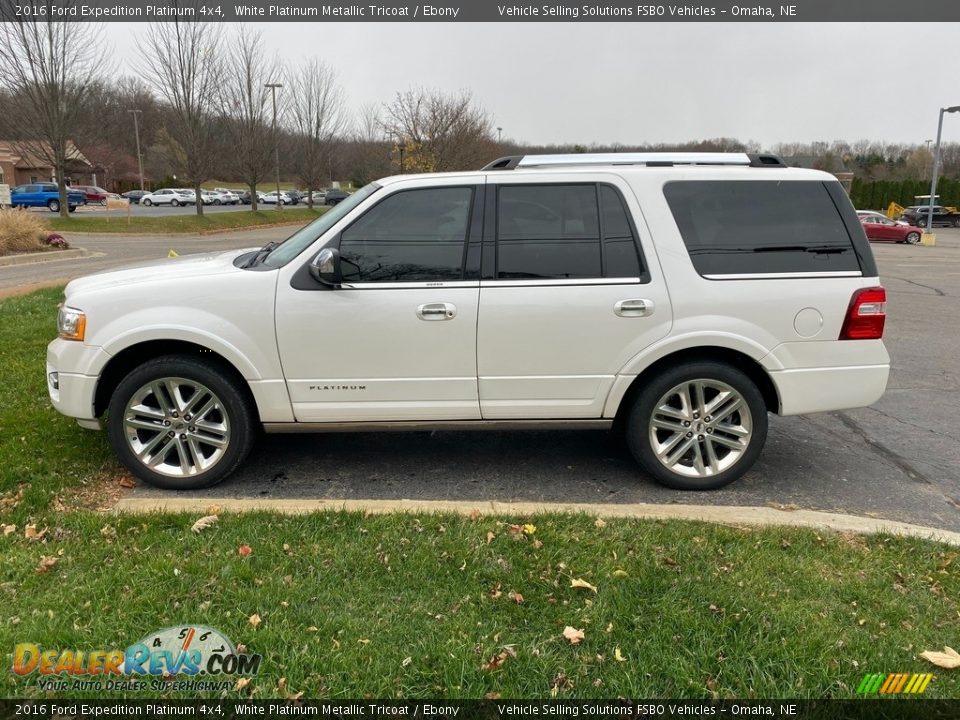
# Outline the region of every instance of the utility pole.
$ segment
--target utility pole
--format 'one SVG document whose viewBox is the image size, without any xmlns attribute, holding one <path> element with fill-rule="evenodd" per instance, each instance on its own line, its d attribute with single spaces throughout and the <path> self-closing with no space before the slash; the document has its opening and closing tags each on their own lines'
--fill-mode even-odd
<svg viewBox="0 0 960 720">
<path fill-rule="evenodd" d="M 278 211 L 282 209 L 280 190 L 280 175 L 279 152 L 279 142 L 277 126 L 277 117 L 276 90 L 284 86 L 279 83 L 266 83 L 265 87 L 271 89 L 273 116 L 273 129 L 275 148 L 276 191 L 277 192 L 276 201 L 276 208 Z"/>
<path fill-rule="evenodd" d="M 135 127 L 136 148 L 139 168 L 140 190 L 144 192 L 144 178 L 142 158 L 140 144 L 138 122 L 138 115 L 142 112 L 138 109 L 127 110 L 133 115 Z"/>
<path fill-rule="evenodd" d="M 934 155 L 930 194 L 926 222 L 926 233 L 931 233 L 932 227 L 933 208 L 935 203 L 940 160 L 943 117 L 945 113 L 953 113 L 960 112 L 960 105 L 940 109 L 939 114 L 938 125 Z"/>
</svg>

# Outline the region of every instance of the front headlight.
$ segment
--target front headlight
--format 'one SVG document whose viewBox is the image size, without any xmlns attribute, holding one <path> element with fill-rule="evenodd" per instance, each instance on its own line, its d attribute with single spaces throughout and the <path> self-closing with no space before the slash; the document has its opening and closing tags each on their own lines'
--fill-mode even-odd
<svg viewBox="0 0 960 720">
<path fill-rule="evenodd" d="M 63 339 L 77 341 L 84 341 L 86 318 L 85 313 L 81 310 L 61 305 L 59 309 L 57 325 L 59 337 Z"/>
</svg>

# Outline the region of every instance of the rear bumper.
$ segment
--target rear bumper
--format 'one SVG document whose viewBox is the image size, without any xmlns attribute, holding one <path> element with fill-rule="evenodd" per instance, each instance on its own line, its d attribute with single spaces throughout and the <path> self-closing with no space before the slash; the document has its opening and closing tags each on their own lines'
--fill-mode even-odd
<svg viewBox="0 0 960 720">
<path fill-rule="evenodd" d="M 776 387 L 780 401 L 780 415 L 795 415 L 838 410 L 868 406 L 878 401 L 885 392 L 889 374 L 889 365 L 858 366 L 784 370 L 769 372 Z"/>
</svg>

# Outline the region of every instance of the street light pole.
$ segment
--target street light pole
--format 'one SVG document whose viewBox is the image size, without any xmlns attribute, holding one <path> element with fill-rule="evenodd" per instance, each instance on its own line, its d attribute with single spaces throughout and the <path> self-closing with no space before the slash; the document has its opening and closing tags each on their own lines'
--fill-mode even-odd
<svg viewBox="0 0 960 720">
<path fill-rule="evenodd" d="M 279 152 L 279 141 L 277 127 L 276 89 L 284 87 L 279 83 L 266 83 L 265 87 L 271 89 L 273 116 L 273 131 L 275 147 L 276 192 L 276 208 L 278 211 L 282 209 L 280 190 L 280 175 Z"/>
<path fill-rule="evenodd" d="M 933 207 L 935 203 L 936 190 L 938 178 L 941 146 L 941 137 L 942 133 L 943 117 L 945 113 L 949 113 L 960 112 L 960 105 L 945 108 L 941 108 L 939 112 L 938 127 L 934 154 L 932 175 L 926 227 L 926 233 L 930 233 L 932 229 L 932 225 Z"/>
<path fill-rule="evenodd" d="M 142 112 L 138 109 L 127 110 L 133 115 L 135 127 L 135 132 L 137 155 L 139 168 L 140 190 L 144 192 L 144 178 L 142 158 L 140 144 L 138 124 L 138 115 Z"/>
</svg>

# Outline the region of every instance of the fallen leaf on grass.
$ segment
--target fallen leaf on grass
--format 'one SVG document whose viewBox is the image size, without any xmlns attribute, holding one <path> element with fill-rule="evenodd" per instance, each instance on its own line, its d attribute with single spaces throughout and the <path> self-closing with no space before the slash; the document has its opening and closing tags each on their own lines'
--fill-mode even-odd
<svg viewBox="0 0 960 720">
<path fill-rule="evenodd" d="M 251 546 L 245 544 L 238 547 L 238 554 L 242 557 L 246 557 L 252 554 L 252 550 Z"/>
<path fill-rule="evenodd" d="M 615 577 L 626 577 L 629 575 L 628 574 L 625 570 L 621 569 L 617 569 L 613 571 L 612 575 Z"/>
<path fill-rule="evenodd" d="M 490 596 L 494 599 L 499 599 L 502 595 L 501 586 L 499 582 L 495 588 L 490 591 Z"/>
<path fill-rule="evenodd" d="M 124 488 L 130 489 L 136 487 L 136 482 L 129 476 L 124 476 L 119 479 L 119 485 Z"/>
<path fill-rule="evenodd" d="M 2 528 L 3 535 L 6 536 L 13 534 L 16 530 L 17 525 L 9 524 L 11 525 L 4 524 L 0 524 L 0 528 Z"/>
<path fill-rule="evenodd" d="M 539 549 L 543 547 L 543 543 L 538 539 L 534 539 L 533 544 L 534 549 Z"/>
<path fill-rule="evenodd" d="M 401 663 L 401 667 L 406 667 L 410 665 L 412 662 L 412 656 L 406 656 Z"/>
<path fill-rule="evenodd" d="M 503 665 L 508 658 L 516 657 L 516 652 L 513 646 L 505 646 L 501 652 L 493 656 L 481 666 L 481 669 L 485 671 L 491 671 L 496 669 Z"/>
<path fill-rule="evenodd" d="M 508 598 L 514 601 L 518 605 L 523 603 L 524 601 L 523 595 L 514 591 L 510 591 L 508 594 Z"/>
<path fill-rule="evenodd" d="M 939 667 L 947 669 L 954 669 L 960 667 L 960 653 L 948 646 L 944 646 L 943 652 L 935 651 L 926 651 L 920 654 L 920 657 Z"/>
<path fill-rule="evenodd" d="M 679 563 L 674 559 L 669 557 L 665 557 L 663 561 L 665 565 L 672 567 L 678 567 Z"/>
<path fill-rule="evenodd" d="M 234 690 L 238 692 L 242 690 L 248 686 L 251 682 L 250 678 L 244 677 L 240 677 L 236 682 Z"/>
<path fill-rule="evenodd" d="M 570 588 L 582 588 L 591 590 L 592 592 L 597 593 L 598 591 L 597 587 L 580 578 L 571 580 Z"/>
<path fill-rule="evenodd" d="M 623 655 L 619 646 L 616 646 L 614 653 L 614 657 L 617 662 L 625 662 L 626 659 L 624 655 Z"/>
<path fill-rule="evenodd" d="M 571 626 L 566 626 L 563 632 L 563 636 L 572 644 L 578 644 L 585 639 L 585 632 L 581 629 L 577 629 Z"/>
<path fill-rule="evenodd" d="M 48 529 L 46 528 L 38 532 L 35 524 L 30 524 L 25 527 L 24 535 L 27 540 L 32 541 L 37 541 L 42 540 Z"/>
<path fill-rule="evenodd" d="M 200 534 L 199 533 L 215 524 L 218 520 L 218 516 L 214 514 L 200 517 L 191 527 L 192 532 Z"/>
<path fill-rule="evenodd" d="M 597 517 L 594 522 L 595 527 L 599 529 L 606 527 L 607 523 L 602 518 L 598 517 Z"/>
<path fill-rule="evenodd" d="M 249 617 L 248 622 L 255 628 L 261 624 L 262 620 L 260 615 L 255 613 Z"/>
<path fill-rule="evenodd" d="M 36 573 L 46 573 L 57 564 L 59 558 L 44 556 L 41 559 L 36 568 Z"/>
<path fill-rule="evenodd" d="M 489 544 L 494 540 L 496 536 L 492 531 L 488 531 L 486 535 L 486 543 Z"/>
</svg>

